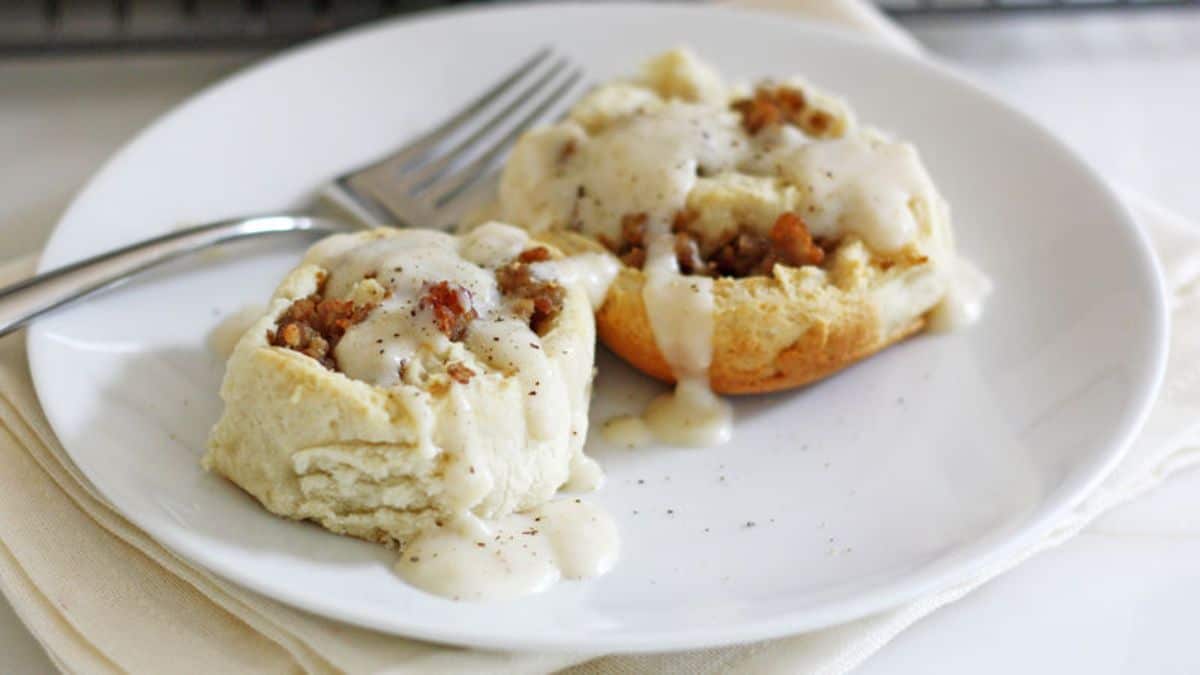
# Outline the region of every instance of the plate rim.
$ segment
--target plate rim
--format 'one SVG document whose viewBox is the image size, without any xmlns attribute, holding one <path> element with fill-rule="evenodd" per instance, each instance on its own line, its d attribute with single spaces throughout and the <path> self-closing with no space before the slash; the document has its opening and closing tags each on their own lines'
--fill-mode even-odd
<svg viewBox="0 0 1200 675">
<path fill-rule="evenodd" d="M 664 630 L 639 636 L 601 633 L 582 639 L 541 639 L 520 633 L 458 631 L 444 626 L 432 629 L 420 623 L 372 621 L 328 603 L 314 602 L 280 593 L 276 587 L 227 567 L 210 566 L 203 550 L 169 528 L 159 528 L 109 502 L 109 506 L 179 557 L 242 587 L 304 611 L 368 629 L 406 637 L 471 647 L 549 651 L 590 650 L 630 653 L 659 652 L 721 646 L 786 636 L 834 626 L 897 607 L 926 595 L 968 582 L 982 569 L 1022 549 L 1052 529 L 1059 517 L 1084 500 L 1125 456 L 1150 413 L 1164 379 L 1168 354 L 1170 325 L 1165 278 L 1149 237 L 1110 184 L 1078 153 L 1031 116 L 957 70 L 924 53 L 908 53 L 866 34 L 808 18 L 768 9 L 671 2 L 644 4 L 623 0 L 605 3 L 571 2 L 556 3 L 520 2 L 516 4 L 438 8 L 360 26 L 301 44 L 253 62 L 200 89 L 155 118 L 120 146 L 87 180 L 58 219 L 38 263 L 38 272 L 70 262 L 72 258 L 58 253 L 65 224 L 103 176 L 150 133 L 189 108 L 199 98 L 213 95 L 264 68 L 337 43 L 354 41 L 362 35 L 417 24 L 447 20 L 462 13 L 483 14 L 557 11 L 656 12 L 663 8 L 693 13 L 765 17 L 885 56 L 925 70 L 951 85 L 961 87 L 1020 121 L 1035 136 L 1036 143 L 1053 147 L 1089 182 L 1137 244 L 1137 260 L 1152 286 L 1153 344 L 1152 363 L 1143 365 L 1131 387 L 1133 403 L 1110 435 L 1105 452 L 1090 454 L 1087 469 L 1070 477 L 1023 520 L 962 546 L 952 561 L 937 560 L 879 589 L 820 607 L 716 628 Z M 37 396 L 52 430 L 61 427 L 61 415 L 45 403 L 49 365 L 45 347 L 50 340 L 44 323 L 36 321 L 29 327 L 26 339 L 31 374 Z M 109 498 L 102 486 L 94 485 L 102 496 Z M 63 446 L 74 463 L 74 453 Z"/>
</svg>

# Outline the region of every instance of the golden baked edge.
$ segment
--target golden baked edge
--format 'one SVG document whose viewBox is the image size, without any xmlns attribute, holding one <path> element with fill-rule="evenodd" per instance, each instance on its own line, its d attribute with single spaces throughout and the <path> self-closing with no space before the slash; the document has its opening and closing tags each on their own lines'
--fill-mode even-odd
<svg viewBox="0 0 1200 675">
<path fill-rule="evenodd" d="M 714 284 L 715 307 L 712 363 L 709 370 L 710 386 L 718 393 L 735 394 L 767 393 L 796 387 L 821 379 L 920 331 L 926 323 L 922 316 L 887 332 L 868 304 L 852 301 L 836 307 L 823 307 L 817 304 L 789 302 L 788 291 L 770 278 L 758 277 L 742 279 L 718 279 Z M 656 344 L 642 298 L 643 273 L 626 267 L 622 272 L 597 316 L 597 333 L 605 345 L 639 370 L 665 382 L 676 381 Z M 780 338 L 800 333 L 797 338 Z"/>
<path fill-rule="evenodd" d="M 928 274 L 930 263 L 915 251 L 895 257 L 884 272 L 869 261 L 860 244 L 850 243 L 837 248 L 826 270 L 777 266 L 772 277 L 718 278 L 713 283 L 714 304 L 713 351 L 708 380 L 714 391 L 727 394 L 765 393 L 793 388 L 819 380 L 921 331 L 927 325 L 924 308 L 901 320 L 884 321 L 877 306 L 876 293 L 884 283 L 905 283 Z M 675 382 L 674 375 L 658 348 L 643 299 L 644 272 L 623 265 L 596 316 L 597 336 L 608 348 L 642 372 L 665 382 Z M 567 232 L 549 232 L 536 235 L 568 253 L 603 250 L 600 245 L 587 238 Z"/>
</svg>

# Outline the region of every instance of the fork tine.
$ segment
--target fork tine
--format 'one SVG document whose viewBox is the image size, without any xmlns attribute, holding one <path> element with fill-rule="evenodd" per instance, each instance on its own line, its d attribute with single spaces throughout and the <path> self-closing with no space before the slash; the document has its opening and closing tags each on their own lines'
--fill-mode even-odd
<svg viewBox="0 0 1200 675">
<path fill-rule="evenodd" d="M 507 105 L 472 133 L 438 158 L 401 177 L 395 188 L 415 195 L 437 179 L 457 160 L 473 147 L 477 145 L 563 71 L 568 65 L 565 59 L 558 59 L 550 69 L 522 91 Z"/>
<path fill-rule="evenodd" d="M 489 106 L 552 54 L 552 49 L 548 46 L 540 49 L 492 87 L 467 104 L 449 118 L 404 146 L 380 162 L 392 164 L 398 168 L 402 168 L 422 159 L 437 145 Z"/>
<path fill-rule="evenodd" d="M 440 207 L 422 200 L 414 200 L 424 204 L 428 217 L 428 227 L 450 231 L 454 231 L 460 223 L 469 218 L 476 223 L 494 219 L 500 215 L 497 208 L 494 179 L 498 172 L 491 171 L 460 191 L 455 197 Z"/>
<path fill-rule="evenodd" d="M 546 112 L 582 79 L 583 73 L 582 69 L 574 68 L 566 80 L 553 90 L 532 110 L 527 114 L 479 157 L 457 172 L 444 177 L 429 186 L 427 190 L 438 194 L 431 201 L 435 209 L 443 207 L 460 192 L 478 180 L 490 164 L 503 152 L 530 126 L 544 116 Z"/>
</svg>

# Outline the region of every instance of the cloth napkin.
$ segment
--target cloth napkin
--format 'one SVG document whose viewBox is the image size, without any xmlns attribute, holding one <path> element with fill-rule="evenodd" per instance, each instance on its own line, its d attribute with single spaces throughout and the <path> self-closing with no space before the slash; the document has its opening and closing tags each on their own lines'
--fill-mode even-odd
<svg viewBox="0 0 1200 675">
<path fill-rule="evenodd" d="M 70 462 L 45 419 L 31 387 L 22 334 L 0 340 L 0 512 L 0 588 L 57 665 L 74 673 L 158 672 L 353 673 L 546 673 L 566 668 L 577 673 L 848 672 L 908 626 L 1038 552 L 1066 540 L 1101 513 L 1154 487 L 1170 474 L 1200 461 L 1200 431 L 1195 423 L 1200 406 L 1200 245 L 1200 229 L 1134 195 L 1127 202 L 1154 241 L 1172 293 L 1173 331 L 1166 383 L 1149 419 L 1125 460 L 1087 500 L 1065 517 L 1047 537 L 1011 559 L 996 562 L 971 581 L 885 613 L 826 630 L 751 645 L 674 654 L 641 656 L 505 653 L 450 648 L 374 633 L 303 613 L 224 582 L 174 556 L 114 511 Z M 752 4 L 805 13 L 873 33 L 905 50 L 915 48 L 910 39 L 858 0 L 757 0 Z M 25 260 L 0 268 L 0 285 L 30 274 L 33 261 Z"/>
</svg>

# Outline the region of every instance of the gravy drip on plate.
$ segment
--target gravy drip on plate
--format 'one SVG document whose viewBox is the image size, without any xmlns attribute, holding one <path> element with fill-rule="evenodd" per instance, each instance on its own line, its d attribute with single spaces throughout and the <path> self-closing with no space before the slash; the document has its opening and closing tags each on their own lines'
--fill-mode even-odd
<svg viewBox="0 0 1200 675">
<path fill-rule="evenodd" d="M 603 134 L 590 141 L 582 175 L 573 176 L 590 196 L 577 202 L 583 231 L 599 234 L 629 213 L 645 213 L 647 242 L 646 283 L 643 291 L 657 345 L 679 381 L 675 392 L 661 396 L 647 408 L 644 421 L 653 436 L 664 442 L 694 446 L 717 445 L 729 439 L 732 426 L 732 408 L 709 390 L 707 372 L 712 358 L 713 306 L 712 279 L 682 275 L 676 259 L 671 221 L 683 206 L 700 173 L 730 170 L 750 152 L 736 115 L 724 111 L 714 116 L 705 106 L 672 102 L 656 114 L 631 118 L 619 133 Z"/>
<path fill-rule="evenodd" d="M 601 436 L 610 443 L 631 448 L 641 447 L 650 444 L 654 439 L 654 434 L 641 416 L 627 415 L 623 415 L 610 418 L 601 426 Z"/>
<path fill-rule="evenodd" d="M 929 327 L 934 332 L 951 332 L 962 329 L 977 322 L 982 315 L 984 302 L 993 289 L 993 285 L 989 278 L 973 264 L 964 258 L 959 257 L 954 260 L 951 269 L 952 281 L 946 294 L 930 314 Z"/>
<path fill-rule="evenodd" d="M 691 446 L 714 446 L 728 441 L 732 434 L 732 407 L 712 392 L 708 379 L 708 370 L 711 363 L 714 322 L 713 280 L 707 277 L 685 276 L 680 273 L 673 246 L 673 237 L 669 231 L 652 234 L 644 268 L 646 275 L 643 295 L 658 348 L 676 376 L 675 391 L 655 397 L 640 416 L 656 440 L 669 444 Z"/>
<path fill-rule="evenodd" d="M 602 575 L 612 568 L 619 556 L 619 539 L 615 522 L 601 508 L 580 499 L 560 499 L 524 513 L 515 514 L 488 523 L 468 515 L 423 534 L 404 548 L 396 571 L 409 583 L 428 592 L 456 600 L 479 601 L 508 599 L 546 590 L 562 579 L 586 579 Z"/>
</svg>

